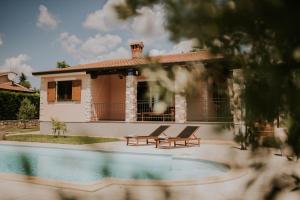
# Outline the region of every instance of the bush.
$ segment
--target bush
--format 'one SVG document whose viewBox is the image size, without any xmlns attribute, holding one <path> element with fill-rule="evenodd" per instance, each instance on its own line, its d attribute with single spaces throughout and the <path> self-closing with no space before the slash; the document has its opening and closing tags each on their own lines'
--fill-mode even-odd
<svg viewBox="0 0 300 200">
<path fill-rule="evenodd" d="M 26 128 L 26 124 L 28 121 L 29 120 L 34 118 L 36 111 L 36 109 L 34 105 L 32 104 L 31 103 L 29 99 L 27 98 L 25 98 L 21 103 L 21 105 L 19 109 L 19 111 L 17 115 L 18 119 L 23 123 L 24 127 L 25 128 Z"/>
<path fill-rule="evenodd" d="M 26 97 L 35 107 L 37 112 L 35 113 L 34 118 L 38 118 L 39 116 L 39 101 L 40 99 L 39 94 L 31 94 L 21 93 L 6 91 L 0 91 L 0 120 L 13 120 L 17 119 L 17 114 L 20 108 L 22 100 L 23 101 Z"/>
<path fill-rule="evenodd" d="M 275 137 L 271 136 L 267 136 L 269 137 L 264 137 L 262 142 L 262 146 L 265 147 L 274 148 L 278 148 L 276 149 L 280 148 L 280 144 L 276 141 Z"/>
<path fill-rule="evenodd" d="M 65 122 L 62 122 L 56 119 L 52 118 L 51 117 L 52 127 L 53 135 L 58 137 L 59 135 L 60 137 L 61 131 L 64 136 L 66 131 L 67 131 L 67 127 Z"/>
</svg>

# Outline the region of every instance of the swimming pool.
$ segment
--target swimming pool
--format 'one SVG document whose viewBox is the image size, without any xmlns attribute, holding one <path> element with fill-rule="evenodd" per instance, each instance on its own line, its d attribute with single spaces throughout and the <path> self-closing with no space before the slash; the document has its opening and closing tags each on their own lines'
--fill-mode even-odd
<svg viewBox="0 0 300 200">
<path fill-rule="evenodd" d="M 0 173 L 8 173 L 33 176 L 46 179 L 66 181 L 74 183 L 89 183 L 110 177 L 121 179 L 152 180 L 174 180 L 199 179 L 207 177 L 223 175 L 230 170 L 226 165 L 219 163 L 210 161 L 182 158 L 177 158 L 170 155 L 164 155 L 132 153 L 97 151 L 56 148 L 32 147 L 26 146 L 0 145 Z"/>
</svg>

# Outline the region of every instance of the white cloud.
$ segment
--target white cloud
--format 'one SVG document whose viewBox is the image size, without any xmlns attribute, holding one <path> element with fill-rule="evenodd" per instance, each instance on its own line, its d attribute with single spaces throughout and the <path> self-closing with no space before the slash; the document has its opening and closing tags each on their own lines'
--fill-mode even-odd
<svg viewBox="0 0 300 200">
<path fill-rule="evenodd" d="M 177 53 L 188 52 L 192 50 L 197 44 L 197 40 L 195 39 L 189 39 L 191 40 L 186 40 L 182 41 L 177 44 L 173 46 L 172 51 L 171 49 L 170 53 Z"/>
<path fill-rule="evenodd" d="M 131 57 L 131 53 L 128 48 L 120 47 L 117 49 L 107 53 L 100 56 L 98 56 L 98 60 L 114 59 L 125 58 L 129 58 Z"/>
<path fill-rule="evenodd" d="M 195 39 L 191 39 L 189 40 L 184 40 L 180 42 L 179 43 L 174 45 L 168 52 L 167 50 L 151 49 L 149 52 L 150 56 L 162 55 L 163 54 L 170 54 L 183 53 L 190 52 L 196 45 L 197 47 L 197 40 Z"/>
<path fill-rule="evenodd" d="M 151 49 L 149 52 L 149 56 L 155 56 L 160 55 L 167 54 L 167 51 L 165 50 Z"/>
<path fill-rule="evenodd" d="M 74 56 L 76 53 L 77 55 L 78 48 L 80 44 L 81 46 L 82 41 L 75 35 L 73 35 L 67 32 L 64 32 L 60 34 L 59 41 L 60 41 L 62 46 L 65 51 Z"/>
<path fill-rule="evenodd" d="M 101 9 L 97 10 L 94 12 L 89 14 L 86 19 L 83 23 L 83 26 L 89 29 L 93 29 L 101 31 L 107 31 L 111 30 L 122 23 L 122 21 L 118 19 L 117 13 L 115 11 L 114 6 L 124 2 L 124 0 L 110 0 L 105 3 L 105 4 Z"/>
<path fill-rule="evenodd" d="M 119 36 L 115 35 L 108 34 L 104 35 L 98 34 L 93 37 L 89 37 L 86 41 L 85 40 L 81 47 L 81 51 L 95 55 L 107 52 L 107 50 L 110 50 L 114 48 L 122 42 L 122 40 Z"/>
<path fill-rule="evenodd" d="M 47 29 L 53 29 L 57 28 L 59 21 L 54 15 L 49 12 L 47 7 L 43 5 L 40 5 L 39 8 L 39 13 L 36 25 L 40 28 Z"/>
<path fill-rule="evenodd" d="M 114 6 L 124 2 L 124 0 L 108 0 L 102 8 L 94 12 L 89 14 L 83 24 L 84 27 L 90 29 L 107 32 L 116 29 L 121 29 L 132 32 L 130 34 L 136 34 L 140 37 L 150 38 L 159 37 L 162 35 L 167 33 L 164 27 L 164 23 L 165 19 L 164 14 L 164 10 L 162 5 L 156 5 L 152 8 L 147 7 L 143 7 L 137 10 L 138 15 L 125 21 L 119 19 L 115 10 Z"/>
<path fill-rule="evenodd" d="M 82 63 L 112 58 L 118 58 L 123 57 L 129 55 L 129 51 L 122 47 L 117 47 L 122 43 L 122 39 L 119 36 L 110 34 L 100 35 L 102 34 L 96 34 L 95 36 L 87 38 L 86 40 L 82 40 L 75 35 L 69 33 L 65 32 L 61 33 L 59 41 L 60 41 L 63 49 L 75 58 Z"/>
<path fill-rule="evenodd" d="M 23 73 L 27 76 L 32 76 L 32 74 L 33 68 L 28 64 L 25 63 L 29 60 L 30 60 L 30 57 L 28 55 L 24 54 L 19 54 L 18 56 L 12 57 L 5 59 L 4 63 L 0 67 L 1 71 L 12 71 L 20 75 L 22 73 Z"/>
<path fill-rule="evenodd" d="M 162 6 L 160 5 L 155 5 L 152 9 L 148 7 L 143 7 L 136 11 L 141 14 L 135 17 L 134 16 L 131 26 L 132 31 L 137 33 L 146 37 L 154 37 L 162 35 L 160 34 L 165 34 L 166 31 L 164 27 L 164 11 Z"/>
</svg>

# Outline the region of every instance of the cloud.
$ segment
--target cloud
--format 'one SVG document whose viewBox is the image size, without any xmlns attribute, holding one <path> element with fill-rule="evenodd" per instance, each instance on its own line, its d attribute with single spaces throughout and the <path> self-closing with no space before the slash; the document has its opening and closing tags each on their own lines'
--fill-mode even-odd
<svg viewBox="0 0 300 200">
<path fill-rule="evenodd" d="M 59 40 L 64 50 L 76 59 L 81 63 L 113 58 L 118 58 L 130 55 L 129 54 L 129 51 L 124 48 L 118 46 L 122 43 L 122 39 L 119 36 L 110 34 L 106 34 L 104 35 L 100 34 L 96 34 L 95 36 L 87 38 L 86 40 L 82 40 L 75 35 L 65 32 L 60 34 Z"/>
<path fill-rule="evenodd" d="M 98 56 L 98 60 L 114 59 L 125 58 L 129 58 L 131 57 L 131 53 L 128 48 L 126 48 L 122 46 L 122 47 L 117 48 L 117 49 L 102 55 Z"/>
<path fill-rule="evenodd" d="M 94 29 L 100 31 L 107 31 L 111 30 L 122 23 L 122 21 L 118 19 L 117 13 L 115 11 L 114 6 L 125 2 L 124 0 L 108 0 L 101 9 L 95 11 L 95 12 L 88 14 L 87 19 L 83 22 L 83 26 L 89 29 Z"/>
<path fill-rule="evenodd" d="M 49 12 L 47 7 L 43 5 L 40 5 L 39 8 L 39 13 L 36 25 L 40 28 L 45 29 L 53 29 L 57 28 L 59 21 L 54 15 Z"/>
<path fill-rule="evenodd" d="M 141 14 L 135 17 L 134 16 L 132 23 L 131 22 L 131 27 L 132 31 L 137 33 L 146 37 L 154 37 L 159 36 L 163 34 L 165 34 L 166 31 L 164 27 L 164 11 L 162 5 L 155 5 L 152 9 L 148 7 L 143 7 L 137 10 L 137 12 Z"/>
<path fill-rule="evenodd" d="M 154 6 L 153 8 L 143 7 L 137 10 L 138 15 L 125 21 L 118 19 L 118 16 L 114 8 L 114 6 L 124 2 L 124 0 L 108 0 L 101 9 L 97 10 L 94 12 L 89 14 L 83 24 L 84 27 L 90 29 L 107 32 L 116 29 L 121 29 L 132 32 L 130 34 L 139 34 L 139 35 L 147 38 L 160 36 L 166 33 L 164 26 L 165 18 L 163 6 L 159 4 Z"/>
<path fill-rule="evenodd" d="M 30 60 L 30 57 L 28 55 L 24 54 L 19 54 L 18 56 L 12 57 L 5 59 L 4 63 L 0 67 L 1 71 L 12 71 L 20 75 L 22 73 L 23 73 L 27 76 L 32 76 L 32 74 L 33 68 L 28 64 L 25 63 L 29 60 Z"/>
<path fill-rule="evenodd" d="M 183 53 L 190 52 L 196 45 L 197 47 L 197 40 L 195 39 L 192 39 L 188 40 L 184 40 L 180 42 L 179 43 L 174 45 L 169 51 L 166 50 L 152 49 L 149 51 L 149 55 L 152 56 L 160 55 L 165 54 L 172 54 Z"/>
</svg>

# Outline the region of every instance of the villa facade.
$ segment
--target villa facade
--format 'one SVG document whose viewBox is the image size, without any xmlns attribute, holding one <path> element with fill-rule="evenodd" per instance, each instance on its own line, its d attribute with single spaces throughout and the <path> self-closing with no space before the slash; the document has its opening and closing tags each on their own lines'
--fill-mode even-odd
<svg viewBox="0 0 300 200">
<path fill-rule="evenodd" d="M 40 116 L 41 130 L 46 133 L 51 132 L 50 124 L 51 118 L 56 118 L 67 123 L 71 133 L 76 134 L 98 134 L 99 130 L 115 135 L 116 129 L 123 134 L 131 134 L 165 123 L 171 123 L 175 125 L 183 125 L 191 123 L 205 123 L 232 122 L 233 118 L 229 108 L 230 104 L 230 92 L 224 92 L 224 88 L 228 89 L 232 74 L 229 70 L 224 80 L 202 79 L 197 79 L 193 92 L 189 94 L 166 91 L 167 95 L 162 95 L 160 90 L 154 83 L 153 77 L 148 77 L 142 73 L 142 69 L 151 64 L 155 63 L 167 71 L 173 69 L 173 67 L 178 66 L 186 68 L 196 63 L 203 63 L 206 69 L 213 67 L 216 63 L 220 65 L 224 64 L 224 60 L 221 56 L 213 55 L 205 50 L 193 52 L 176 54 L 147 57 L 143 56 L 143 42 L 135 42 L 130 44 L 132 54 L 132 58 L 128 59 L 119 59 L 102 61 L 95 63 L 79 65 L 61 69 L 56 69 L 38 72 L 32 74 L 41 78 L 40 96 Z M 154 107 L 162 101 L 163 96 L 167 96 L 167 103 L 163 111 L 157 112 Z M 222 86 L 222 92 L 220 92 L 220 83 Z M 176 87 L 176 79 L 173 86 Z M 142 123 L 143 129 L 140 128 Z"/>
</svg>

